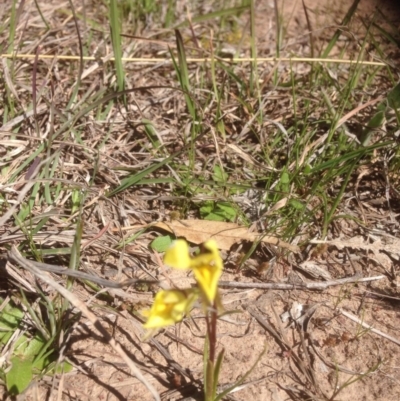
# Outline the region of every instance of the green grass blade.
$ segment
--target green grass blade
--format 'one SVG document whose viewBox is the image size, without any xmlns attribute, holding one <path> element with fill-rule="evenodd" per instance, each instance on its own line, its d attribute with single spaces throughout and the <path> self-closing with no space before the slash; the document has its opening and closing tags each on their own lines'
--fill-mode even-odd
<svg viewBox="0 0 400 401">
<path fill-rule="evenodd" d="M 124 71 L 122 61 L 121 33 L 121 29 L 120 28 L 121 24 L 119 16 L 119 8 L 117 0 L 110 0 L 109 9 L 110 27 L 112 44 L 114 53 L 115 61 L 114 60 L 115 65 L 117 81 L 117 87 L 118 91 L 124 91 Z"/>
<path fill-rule="evenodd" d="M 182 90 L 185 91 L 185 98 L 188 110 L 193 120 L 196 120 L 196 115 L 195 106 L 193 101 L 190 96 L 191 90 L 190 86 L 188 69 L 185 50 L 184 46 L 183 39 L 179 31 L 176 28 L 175 33 L 177 50 L 178 56 L 179 74 L 178 74 Z"/>
<path fill-rule="evenodd" d="M 375 150 L 387 147 L 395 143 L 392 141 L 385 141 L 387 142 L 378 143 L 365 148 L 362 148 L 352 151 L 328 161 L 321 163 L 310 170 L 309 173 L 310 174 L 325 170 L 330 170 L 334 168 L 343 162 L 351 160 L 360 156 L 361 155 L 366 155 L 370 153 Z"/>
<path fill-rule="evenodd" d="M 336 44 L 342 32 L 342 30 L 338 28 L 324 51 L 321 56 L 321 58 L 327 58 L 333 48 Z M 354 15 L 359 4 L 360 0 L 354 0 L 351 6 L 342 21 L 341 26 L 347 26 Z"/>
<path fill-rule="evenodd" d="M 127 178 L 123 179 L 121 185 L 116 188 L 106 196 L 111 197 L 125 190 L 141 181 L 145 177 L 160 168 L 167 164 L 182 153 L 182 151 L 180 151 L 166 158 L 160 162 L 156 163 L 145 169 L 139 173 L 127 177 Z"/>
</svg>

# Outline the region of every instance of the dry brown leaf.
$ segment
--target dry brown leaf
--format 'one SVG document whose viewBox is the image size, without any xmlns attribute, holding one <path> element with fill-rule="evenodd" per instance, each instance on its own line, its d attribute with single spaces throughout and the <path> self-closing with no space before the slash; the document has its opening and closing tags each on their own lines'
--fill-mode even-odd
<svg viewBox="0 0 400 401">
<path fill-rule="evenodd" d="M 376 240 L 372 243 L 367 243 L 364 237 L 360 236 L 357 236 L 349 239 L 341 238 L 329 241 L 322 241 L 314 240 L 309 242 L 314 243 L 325 243 L 329 245 L 333 245 L 339 249 L 348 248 L 352 248 L 364 250 L 373 252 L 376 260 L 380 263 L 386 268 L 390 268 L 392 262 L 389 256 L 383 252 L 391 254 L 393 258 L 398 259 L 400 255 L 400 240 L 392 237 L 374 238 L 370 238 Z"/>
<path fill-rule="evenodd" d="M 288 249 L 296 253 L 300 252 L 299 247 L 285 242 L 275 237 L 269 236 L 262 236 L 262 234 L 249 232 L 246 227 L 240 226 L 235 223 L 192 219 L 194 220 L 174 220 L 170 222 L 156 222 L 153 226 L 160 228 L 175 234 L 178 237 L 183 237 L 192 243 L 199 244 L 211 238 L 216 240 L 220 249 L 225 250 L 229 250 L 233 244 L 238 243 L 245 240 L 253 242 L 257 240 L 280 247 Z"/>
</svg>

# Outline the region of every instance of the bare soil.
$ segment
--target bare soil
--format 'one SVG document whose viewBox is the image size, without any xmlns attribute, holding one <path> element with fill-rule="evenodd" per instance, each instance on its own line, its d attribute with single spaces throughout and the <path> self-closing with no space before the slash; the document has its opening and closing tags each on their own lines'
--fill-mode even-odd
<svg viewBox="0 0 400 401">
<path fill-rule="evenodd" d="M 278 401 L 288 400 L 395 401 L 400 400 L 400 325 L 399 252 L 391 254 L 384 260 L 371 251 L 354 247 L 340 249 L 336 246 L 319 247 L 310 245 L 303 255 L 281 258 L 262 276 L 249 268 L 239 273 L 235 271 L 234 254 L 223 255 L 227 261 L 222 281 L 255 283 L 280 283 L 298 285 L 322 281 L 322 277 L 312 277 L 298 267 L 307 259 L 330 274 L 332 280 L 353 276 L 358 273 L 364 277 L 385 276 L 367 283 L 356 282 L 335 286 L 319 291 L 296 288 L 292 290 L 250 288 L 246 289 L 220 288 L 225 309 L 241 312 L 227 315 L 218 325 L 218 350 L 225 349 L 225 355 L 220 384 L 231 385 L 247 372 L 265 350 L 263 355 L 241 389 L 229 396 L 231 400 Z M 200 381 L 203 375 L 202 356 L 205 329 L 201 310 L 195 309 L 191 318 L 168 330 L 170 337 L 163 332 L 147 342 L 142 342 L 143 330 L 131 312 L 150 304 L 154 293 L 133 291 L 127 294 L 115 291 L 113 305 L 118 312 L 108 310 L 102 298 L 90 300 L 91 306 L 108 330 L 120 343 L 165 400 L 181 400 L 185 397 L 200 397 Z M 66 355 L 76 366 L 73 372 L 56 378 L 46 378 L 32 386 L 24 396 L 26 400 L 56 399 L 69 400 L 151 400 L 151 396 L 143 385 L 130 374 L 126 365 L 106 343 L 92 335 L 90 323 L 82 319 L 71 334 Z M 352 42 L 345 50 L 350 57 L 356 54 L 365 34 L 365 24 L 378 7 L 384 15 L 376 14 L 376 23 L 400 25 L 400 7 L 396 1 L 361 0 L 352 28 L 341 40 Z M 347 0 L 314 2 L 306 0 L 316 47 L 325 45 L 351 5 Z M 309 30 L 301 1 L 284 1 L 283 15 L 286 37 L 284 53 L 310 57 Z M 135 248 L 127 250 L 127 259 L 133 266 L 128 275 L 135 273 L 141 264 L 149 266 L 157 278 L 185 288 L 192 278 L 163 266 L 159 256 L 148 252 L 146 243 L 152 238 L 150 234 L 142 237 Z M 351 210 L 354 216 L 368 219 L 371 236 L 365 235 L 365 244 L 376 240 L 375 228 L 380 230 L 380 238 L 398 237 L 398 214 L 394 223 L 388 210 L 371 198 L 364 210 Z M 275 16 L 272 2 L 257 2 L 257 36 L 260 57 L 275 53 Z M 128 201 L 131 225 L 148 220 L 147 212 L 163 204 L 146 200 L 147 193 L 143 192 Z M 94 269 L 106 273 L 109 266 L 120 266 L 120 255 L 111 253 L 107 256 L 91 253 L 84 259 Z M 115 219 L 118 214 L 115 207 L 98 200 L 98 216 L 106 221 Z M 168 84 L 168 76 L 161 82 L 154 77 L 147 80 L 147 70 L 140 73 L 132 69 L 136 85 Z M 359 234 L 355 224 L 339 220 L 340 232 L 350 239 Z M 131 156 L 118 149 L 105 163 L 109 166 L 119 163 L 118 156 L 128 163 Z M 382 184 L 375 182 L 372 168 L 361 176 L 375 189 Z M 386 43 L 394 63 L 398 63 L 398 48 Z M 137 99 L 144 110 L 151 102 L 147 96 L 139 93 Z M 295 308 L 306 318 L 303 323 L 296 322 Z M 267 262 L 265 252 L 258 255 L 257 264 Z M 307 65 L 297 65 L 297 73 L 307 73 Z M 103 128 L 93 123 L 92 129 L 96 136 Z M 340 56 L 340 42 L 330 57 Z M 121 140 L 125 140 L 126 127 L 121 123 Z M 281 315 L 292 310 L 292 315 L 286 321 Z M 148 118 L 155 118 L 156 111 L 146 111 Z M 81 298 L 88 302 L 86 291 L 82 289 Z M 44 5 L 42 11 L 49 16 L 48 5 Z M 179 123 L 172 117 L 170 129 Z M 60 18 L 53 4 L 55 18 Z M 96 7 L 96 1 L 85 6 Z M 349 313 L 359 321 L 350 320 Z M 118 130 L 118 121 L 112 129 Z M 377 198 L 383 193 L 376 191 Z"/>
</svg>

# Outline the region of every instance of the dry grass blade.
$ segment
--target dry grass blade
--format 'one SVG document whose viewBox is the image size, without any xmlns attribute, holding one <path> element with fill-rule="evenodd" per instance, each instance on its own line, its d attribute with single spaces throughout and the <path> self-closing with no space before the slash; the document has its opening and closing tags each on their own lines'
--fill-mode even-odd
<svg viewBox="0 0 400 401">
<path fill-rule="evenodd" d="M 10 259 L 53 288 L 74 306 L 91 322 L 107 343 L 113 348 L 129 367 L 131 371 L 146 387 L 156 401 L 160 401 L 160 397 L 152 385 L 148 381 L 122 348 L 120 344 L 114 339 L 102 325 L 100 321 L 96 316 L 79 298 L 59 284 L 29 261 L 23 258 L 15 247 L 12 247 L 9 256 Z"/>
<path fill-rule="evenodd" d="M 383 332 L 379 330 L 374 328 L 373 326 L 366 323 L 353 314 L 342 309 L 339 311 L 345 316 L 373 333 L 377 334 L 389 340 L 398 345 L 400 345 L 400 340 Z"/>
</svg>

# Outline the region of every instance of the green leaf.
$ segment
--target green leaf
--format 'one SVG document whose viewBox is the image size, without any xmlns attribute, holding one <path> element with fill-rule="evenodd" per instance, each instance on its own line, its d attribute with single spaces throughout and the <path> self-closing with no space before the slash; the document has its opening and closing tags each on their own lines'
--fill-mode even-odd
<svg viewBox="0 0 400 401">
<path fill-rule="evenodd" d="M 217 205 L 216 213 L 217 213 L 222 216 L 227 220 L 229 221 L 233 221 L 237 216 L 237 211 L 230 203 L 226 202 L 218 202 Z"/>
<path fill-rule="evenodd" d="M 279 190 L 285 192 L 289 192 L 290 188 L 289 189 L 290 180 L 290 176 L 286 169 L 285 168 L 282 172 L 280 179 L 279 185 L 278 186 Z"/>
<path fill-rule="evenodd" d="M 301 202 L 295 199 L 290 199 L 289 204 L 294 208 L 297 210 L 303 210 L 305 209 L 305 205 Z"/>
<path fill-rule="evenodd" d="M 355 13 L 357 8 L 360 1 L 361 0 L 354 0 L 351 6 L 342 21 L 340 25 L 340 29 L 337 29 L 334 35 L 328 44 L 328 45 L 324 51 L 321 56 L 323 58 L 327 58 L 329 54 L 336 44 L 339 38 L 343 33 L 343 27 L 347 26 Z"/>
<path fill-rule="evenodd" d="M 378 111 L 377 113 L 373 115 L 373 116 L 369 121 L 367 125 L 368 128 L 370 128 L 374 129 L 379 128 L 383 125 L 385 118 L 385 111 Z"/>
<path fill-rule="evenodd" d="M 204 219 L 204 215 L 205 216 L 212 212 L 214 208 L 214 202 L 210 201 L 206 201 L 200 208 L 200 214 Z"/>
<path fill-rule="evenodd" d="M 306 164 L 304 168 L 304 174 L 309 174 L 311 170 L 311 166 L 308 164 Z"/>
<path fill-rule="evenodd" d="M 71 191 L 71 198 L 72 204 L 71 211 L 71 215 L 75 214 L 79 209 L 82 201 L 81 190 L 77 189 L 75 189 Z"/>
<path fill-rule="evenodd" d="M 398 83 L 389 93 L 387 97 L 388 103 L 391 108 L 396 109 L 400 108 L 400 83 Z"/>
<path fill-rule="evenodd" d="M 225 221 L 225 218 L 219 214 L 213 213 L 209 213 L 208 215 L 204 217 L 204 220 L 215 221 Z"/>
<path fill-rule="evenodd" d="M 35 356 L 39 354 L 40 350 L 44 347 L 45 343 L 44 339 L 42 337 L 36 336 L 29 340 L 26 337 L 26 341 L 22 346 L 15 350 L 15 355 L 23 357 L 25 359 L 29 359 L 33 360 Z"/>
<path fill-rule="evenodd" d="M 12 368 L 6 373 L 6 384 L 8 392 L 12 395 L 16 395 L 19 394 L 25 390 L 31 382 L 33 377 L 32 368 L 32 360 L 26 360 L 16 356 L 11 359 Z"/>
<path fill-rule="evenodd" d="M 221 182 L 225 182 L 228 178 L 228 176 L 220 166 L 216 165 L 215 167 L 214 165 L 214 172 L 213 177 L 214 181 Z"/>
<path fill-rule="evenodd" d="M 200 209 L 200 213 L 201 217 L 205 220 L 218 221 L 234 221 L 237 216 L 237 210 L 228 202 L 217 202 L 215 203 L 211 201 L 205 203 Z"/>
<path fill-rule="evenodd" d="M 158 252 L 165 252 L 171 245 L 173 241 L 174 240 L 170 237 L 172 236 L 160 236 L 156 238 L 151 242 L 151 248 Z"/>
<path fill-rule="evenodd" d="M 175 67 L 182 90 L 185 92 L 184 96 L 188 109 L 189 113 L 194 120 L 196 120 L 196 111 L 194 102 L 190 95 L 191 89 L 189 80 L 189 76 L 187 62 L 183 39 L 178 29 L 175 29 L 175 33 L 179 68 L 175 63 L 174 67 Z"/>
<path fill-rule="evenodd" d="M 3 344 L 7 343 L 22 319 L 24 314 L 19 308 L 13 307 L 8 304 L 3 310 L 0 315 L 0 340 Z"/>
<path fill-rule="evenodd" d="M 280 182 L 285 185 L 290 183 L 290 178 L 289 174 L 285 171 L 284 170 L 281 176 Z"/>
<path fill-rule="evenodd" d="M 392 145 L 394 141 L 388 141 L 384 142 L 379 142 L 374 144 L 367 147 L 357 149 L 353 151 L 348 152 L 345 154 L 332 159 L 321 163 L 312 168 L 309 173 L 313 174 L 320 171 L 327 170 L 333 171 L 332 170 L 345 162 L 351 162 L 355 159 L 359 157 L 364 156 L 373 151 L 379 149 Z"/>
<path fill-rule="evenodd" d="M 157 136 L 157 134 L 153 124 L 150 120 L 144 119 L 142 119 L 142 123 L 144 124 L 144 128 L 146 133 L 154 148 L 157 149 L 161 146 L 161 144 Z"/>
</svg>

